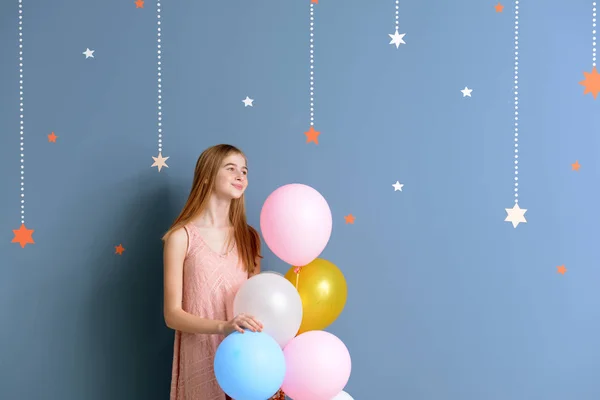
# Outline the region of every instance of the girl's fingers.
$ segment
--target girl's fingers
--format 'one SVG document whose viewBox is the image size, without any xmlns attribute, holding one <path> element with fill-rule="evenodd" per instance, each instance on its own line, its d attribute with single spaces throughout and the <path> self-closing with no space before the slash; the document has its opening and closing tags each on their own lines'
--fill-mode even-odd
<svg viewBox="0 0 600 400">
<path fill-rule="evenodd" d="M 259 321 L 255 319 L 254 318 L 255 323 L 256 323 L 260 330 L 262 330 L 263 326 L 263 324 Z"/>
<path fill-rule="evenodd" d="M 254 325 L 256 325 L 257 328 L 261 327 L 261 325 L 259 321 L 253 316 L 248 315 L 244 317 Z"/>
<path fill-rule="evenodd" d="M 251 331 L 256 332 L 256 329 L 252 323 L 248 321 L 246 324 L 246 325 Z"/>
<path fill-rule="evenodd" d="M 261 331 L 262 329 L 260 322 L 253 318 L 252 317 L 251 322 L 257 331 Z"/>
<path fill-rule="evenodd" d="M 258 328 L 252 319 L 249 318 L 244 321 L 244 322 L 246 326 L 250 329 L 255 332 Z"/>
<path fill-rule="evenodd" d="M 256 321 L 253 321 L 253 326 L 255 327 L 256 331 L 262 331 L 262 327 L 259 325 L 261 324 Z"/>
</svg>

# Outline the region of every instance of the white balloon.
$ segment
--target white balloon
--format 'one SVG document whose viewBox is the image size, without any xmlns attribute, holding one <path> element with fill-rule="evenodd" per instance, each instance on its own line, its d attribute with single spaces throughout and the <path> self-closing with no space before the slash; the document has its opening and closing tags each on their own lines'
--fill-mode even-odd
<svg viewBox="0 0 600 400">
<path fill-rule="evenodd" d="M 253 316 L 263 324 L 263 332 L 274 338 L 282 348 L 292 339 L 296 336 L 302 321 L 302 302 L 299 294 L 295 286 L 281 275 L 276 273 L 264 272 L 250 278 L 243 284 L 235 295 L 233 307 L 234 315 L 245 313 Z"/>
<path fill-rule="evenodd" d="M 281 273 L 276 271 L 262 271 L 261 274 L 275 274 L 279 276 L 283 277 L 285 276 Z"/>
<path fill-rule="evenodd" d="M 353 397 L 346 392 L 344 391 L 343 391 L 339 393 L 334 397 L 330 400 L 354 400 Z"/>
</svg>

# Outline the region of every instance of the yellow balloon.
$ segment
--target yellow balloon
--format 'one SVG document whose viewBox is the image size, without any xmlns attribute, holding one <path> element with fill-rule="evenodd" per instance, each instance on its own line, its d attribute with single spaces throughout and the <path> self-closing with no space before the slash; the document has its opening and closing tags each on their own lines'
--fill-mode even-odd
<svg viewBox="0 0 600 400">
<path fill-rule="evenodd" d="M 318 258 L 305 266 L 301 267 L 293 267 L 285 274 L 285 278 L 296 287 L 301 297 L 303 309 L 303 318 L 298 334 L 312 330 L 322 330 L 336 320 L 344 308 L 347 297 L 347 285 L 343 274 L 337 266 L 326 260 Z"/>
</svg>

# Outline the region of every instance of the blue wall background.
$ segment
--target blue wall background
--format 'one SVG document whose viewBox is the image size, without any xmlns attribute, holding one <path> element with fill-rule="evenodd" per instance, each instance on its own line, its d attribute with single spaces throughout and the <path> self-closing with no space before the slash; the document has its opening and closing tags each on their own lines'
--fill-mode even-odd
<svg viewBox="0 0 600 400">
<path fill-rule="evenodd" d="M 346 390 L 358 400 L 383 398 L 419 400 L 597 400 L 600 396 L 600 274 L 597 244 L 600 104 L 578 84 L 592 65 L 592 6 L 590 1 L 522 1 L 520 5 L 520 204 L 528 221 L 515 228 L 503 219 L 513 203 L 513 3 L 506 2 L 503 13 L 495 13 L 493 0 L 399 2 L 399 24 L 406 43 L 397 48 L 388 42 L 394 27 L 394 1 L 322 0 L 315 8 L 315 126 L 321 133 L 319 145 L 304 143 L 309 123 L 309 1 L 162 2 L 164 151 L 169 169 L 149 168 L 157 152 L 156 3 L 136 9 L 134 1 L 24 1 L 26 223 L 36 242 L 23 248 L 11 241 L 20 224 L 17 1 L 0 2 L 0 136 L 1 222 L 0 315 L 0 399 L 57 399 L 122 400 L 168 398 L 173 338 L 162 319 L 162 235 L 186 199 L 196 159 L 204 147 L 223 142 L 235 144 L 247 153 L 251 170 L 247 201 L 249 221 L 257 228 L 262 202 L 275 188 L 294 181 L 311 185 L 327 198 L 334 216 L 333 235 L 322 256 L 341 267 L 350 291 L 345 311 L 328 330 L 347 343 L 354 367 Z M 284 272 L 289 268 L 265 248 L 264 269 Z M 474 89 L 470 98 L 460 93 L 465 86 Z M 356 216 L 355 224 L 344 224 L 348 213 Z M 404 184 L 402 192 L 392 190 L 397 179 Z M 245 96 L 255 99 L 253 107 L 244 107 Z M 82 53 L 88 47 L 96 52 L 87 60 Z M 127 250 L 120 256 L 114 253 L 120 243 Z M 58 136 L 56 143 L 47 142 L 51 131 Z M 560 264 L 568 268 L 565 275 L 556 272 Z M 577 159 L 581 170 L 570 169 Z"/>
</svg>

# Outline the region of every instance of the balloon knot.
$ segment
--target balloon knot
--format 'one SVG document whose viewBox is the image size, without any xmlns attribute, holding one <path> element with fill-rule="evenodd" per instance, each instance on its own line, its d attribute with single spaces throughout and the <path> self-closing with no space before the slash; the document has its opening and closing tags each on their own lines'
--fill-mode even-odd
<svg viewBox="0 0 600 400">
<path fill-rule="evenodd" d="M 301 272 L 302 267 L 295 267 L 294 270 L 295 273 L 298 274 L 299 274 L 300 270 Z"/>
</svg>

